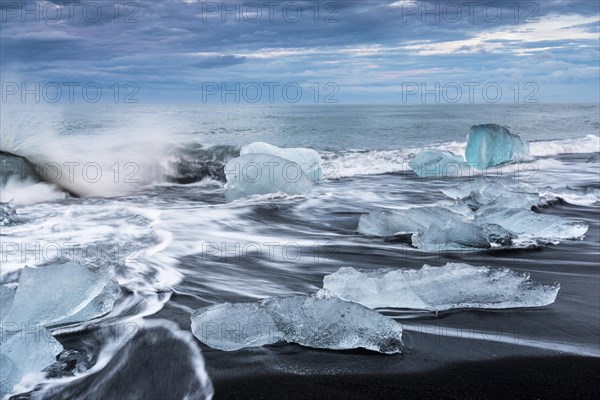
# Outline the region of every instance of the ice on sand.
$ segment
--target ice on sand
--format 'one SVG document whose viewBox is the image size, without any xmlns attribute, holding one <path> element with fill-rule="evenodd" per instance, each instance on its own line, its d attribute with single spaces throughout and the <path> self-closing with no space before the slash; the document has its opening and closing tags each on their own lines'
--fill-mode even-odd
<svg viewBox="0 0 600 400">
<path fill-rule="evenodd" d="M 322 178 L 321 165 L 322 160 L 318 152 L 312 149 L 304 148 L 282 148 L 263 142 L 256 142 L 241 147 L 240 154 L 242 156 L 252 154 L 268 154 L 292 161 L 298 165 L 311 181 L 318 182 Z"/>
<path fill-rule="evenodd" d="M 387 354 L 400 353 L 402 349 L 402 326 L 393 320 L 361 305 L 324 295 L 319 297 L 311 296 L 295 296 L 264 299 L 254 303 L 220 304 L 199 309 L 192 314 L 192 332 L 200 341 L 213 348 L 229 351 L 258 346 L 284 341 L 310 347 L 341 350 L 346 349 L 363 348 Z"/>
<path fill-rule="evenodd" d="M 4 323 L 23 324 L 37 324 L 49 327 L 63 325 L 69 323 L 86 321 L 108 313 L 112 308 L 120 293 L 120 289 L 110 273 L 102 270 L 93 270 L 77 262 L 66 262 L 61 264 L 53 264 L 36 268 L 26 268 L 22 270 L 19 279 L 19 284 L 14 297 L 12 305 L 3 319 Z"/>
<path fill-rule="evenodd" d="M 495 124 L 473 125 L 469 132 L 465 153 L 466 162 L 480 169 L 484 169 L 506 163 L 520 161 L 526 159 L 529 155 L 529 147 L 527 142 L 523 140 L 517 135 L 512 133 L 505 127 Z"/>
<path fill-rule="evenodd" d="M 531 281 L 529 275 L 516 272 L 506 268 L 477 267 L 462 263 L 449 263 L 441 267 L 424 266 L 420 269 L 391 269 L 359 270 L 349 267 L 342 268 L 333 274 L 324 277 L 323 290 L 345 300 L 359 303 L 370 308 L 382 308 L 386 307 L 438 311 L 466 308 L 489 309 L 498 309 L 545 306 L 554 303 L 560 288 L 559 284 L 545 285 Z"/>
<path fill-rule="evenodd" d="M 300 195 L 308 193 L 312 188 L 312 183 L 297 163 L 277 156 L 266 154 L 248 154 L 230 160 L 225 167 L 225 172 L 227 181 L 225 195 L 227 200 L 231 201 L 251 195 L 260 195 L 280 192 L 291 195 Z"/>
</svg>

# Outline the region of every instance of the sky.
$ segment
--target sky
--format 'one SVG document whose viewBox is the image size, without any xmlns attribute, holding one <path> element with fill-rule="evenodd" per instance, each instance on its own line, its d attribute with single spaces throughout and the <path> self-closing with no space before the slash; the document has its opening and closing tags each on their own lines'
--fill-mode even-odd
<svg viewBox="0 0 600 400">
<path fill-rule="evenodd" d="M 305 104 L 422 104 L 565 102 L 598 102 L 600 94 L 600 4 L 597 0 L 477 1 L 266 1 L 124 0 L 0 1 L 0 78 L 2 82 L 2 102 L 225 103 L 229 104 L 282 103 Z"/>
</svg>

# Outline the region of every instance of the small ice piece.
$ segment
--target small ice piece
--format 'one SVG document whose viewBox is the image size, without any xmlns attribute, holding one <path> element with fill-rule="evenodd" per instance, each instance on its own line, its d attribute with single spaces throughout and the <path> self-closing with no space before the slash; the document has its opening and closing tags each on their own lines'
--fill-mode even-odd
<svg viewBox="0 0 600 400">
<path fill-rule="evenodd" d="M 567 186 L 560 188 L 555 188 L 547 187 L 540 190 L 540 194 L 547 200 L 554 200 L 559 198 L 571 204 L 584 206 L 587 205 L 592 205 L 600 201 L 600 189 L 592 187 L 578 188 L 572 188 Z"/>
<path fill-rule="evenodd" d="M 8 332 L 4 329 L 0 338 L 0 397 L 10 393 L 16 383 L 20 381 L 23 375 L 31 373 L 39 372 L 56 361 L 56 357 L 63 349 L 62 345 L 44 328 L 36 325 L 27 328 L 25 331 L 15 332 Z"/>
<path fill-rule="evenodd" d="M 408 163 L 411 169 L 420 177 L 460 177 L 469 175 L 470 165 L 466 163 L 463 157 L 447 151 L 433 150 L 422 150 Z"/>
<path fill-rule="evenodd" d="M 528 143 L 515 134 L 513 134 L 505 127 L 495 124 L 473 125 L 469 132 L 465 153 L 466 160 L 469 164 L 481 169 L 487 168 L 510 162 L 514 162 L 526 159 L 529 155 L 529 150 Z"/>
<path fill-rule="evenodd" d="M 277 156 L 266 154 L 248 154 L 230 160 L 225 167 L 225 172 L 227 181 L 225 195 L 228 202 L 247 196 L 275 193 L 279 192 L 291 195 L 300 195 L 308 193 L 312 188 L 312 183 L 297 163 Z"/>
<path fill-rule="evenodd" d="M 444 207 L 435 206 L 431 207 L 419 207 L 402 210 L 395 210 L 377 211 L 362 215 L 359 220 L 357 231 L 366 236 L 383 237 L 389 237 L 397 235 L 411 234 L 421 230 L 425 230 L 432 224 L 446 222 L 460 222 L 465 219 L 464 215 L 460 215 L 451 211 Z"/>
<path fill-rule="evenodd" d="M 282 148 L 263 142 L 256 142 L 241 147 L 240 154 L 242 156 L 250 154 L 268 154 L 280 157 L 284 159 L 292 161 L 299 165 L 303 171 L 311 181 L 316 182 L 320 181 L 322 176 L 321 167 L 322 160 L 318 152 L 312 149 L 304 148 Z"/>
<path fill-rule="evenodd" d="M 111 310 L 120 293 L 119 287 L 108 272 L 101 270 L 92 270 L 76 262 L 66 262 L 62 264 L 53 264 L 42 267 L 34 268 L 27 267 L 21 271 L 18 287 L 15 294 L 12 306 L 4 319 L 4 323 L 14 323 L 20 325 L 38 324 L 48 327 L 59 326 L 67 323 L 87 321 L 105 314 Z"/>
<path fill-rule="evenodd" d="M 477 267 L 462 263 L 449 263 L 441 267 L 424 266 L 420 269 L 393 269 L 359 270 L 349 267 L 340 268 L 335 274 L 324 276 L 323 291 L 345 300 L 355 302 L 370 308 L 394 308 L 439 311 L 468 308 L 487 309 L 498 309 L 545 306 L 554 303 L 560 288 L 560 284 L 545 285 L 531 281 L 529 275 L 518 273 L 506 268 Z"/>
<path fill-rule="evenodd" d="M 565 239 L 574 239 L 582 237 L 588 231 L 588 225 L 581 221 L 575 221 L 553 215 L 541 214 L 522 209 L 494 207 L 490 208 L 487 207 L 479 210 L 476 216 L 476 220 L 478 224 L 496 224 L 509 231 L 528 238 L 532 238 L 550 241 Z"/>
<path fill-rule="evenodd" d="M 254 303 L 221 304 L 198 309 L 192 315 L 192 332 L 200 341 L 213 348 L 229 351 L 275 343 L 282 340 L 309 347 L 341 350 L 346 349 L 363 348 L 387 354 L 400 353 L 403 347 L 401 325 L 389 318 L 358 304 L 322 294 L 318 297 L 310 296 L 300 296 L 280 297 L 264 299 Z"/>
<path fill-rule="evenodd" d="M 523 208 L 529 209 L 533 206 L 538 205 L 540 196 L 536 188 L 521 182 L 501 179 L 495 180 L 481 178 L 469 182 L 465 182 L 452 187 L 441 189 L 444 194 L 453 199 L 463 201 L 472 207 L 477 208 L 487 205 L 498 204 L 504 207 Z"/>
<path fill-rule="evenodd" d="M 445 223 L 435 223 L 431 225 L 425 230 L 419 231 L 412 235 L 411 239 L 413 246 L 423 251 L 432 252 L 461 250 L 466 249 L 488 249 L 492 247 L 503 246 L 508 246 L 512 244 L 513 234 L 496 225 L 486 225 L 482 227 L 469 223 L 458 221 L 452 221 Z"/>
<path fill-rule="evenodd" d="M 16 213 L 14 209 L 11 205 L 11 204 L 3 202 L 0 202 L 0 226 L 9 226 L 13 224 Z"/>
</svg>

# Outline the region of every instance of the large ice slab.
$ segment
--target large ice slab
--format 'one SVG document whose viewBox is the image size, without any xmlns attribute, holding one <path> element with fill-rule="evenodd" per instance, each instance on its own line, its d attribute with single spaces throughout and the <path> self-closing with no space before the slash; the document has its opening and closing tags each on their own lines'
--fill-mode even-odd
<svg viewBox="0 0 600 400">
<path fill-rule="evenodd" d="M 480 169 L 496 166 L 504 163 L 520 161 L 526 159 L 529 155 L 529 148 L 527 142 L 523 140 L 517 135 L 512 133 L 505 127 L 494 124 L 486 124 L 480 125 L 472 126 L 469 133 L 465 153 L 466 162 Z"/>
<path fill-rule="evenodd" d="M 0 336 L 0 397 L 10 393 L 16 383 L 18 383 L 25 374 L 38 372 L 55 362 L 55 358 L 63 349 L 62 345 L 44 328 L 39 326 L 32 326 L 23 331 L 17 332 L 8 332 L 3 325 L 3 329 Z"/>
<path fill-rule="evenodd" d="M 294 296 L 264 299 L 254 303 L 220 304 L 199 309 L 192 314 L 192 332 L 200 341 L 213 348 L 229 351 L 258 346 L 284 341 L 310 347 L 341 350 L 346 349 L 363 348 L 387 354 L 400 353 L 403 347 L 401 339 L 402 331 L 401 325 L 389 318 L 358 304 L 325 295 L 320 297 L 306 296 Z"/>
<path fill-rule="evenodd" d="M 240 150 L 240 155 L 242 156 L 250 154 L 268 154 L 292 161 L 299 165 L 303 171 L 311 181 L 315 182 L 320 181 L 322 176 L 321 167 L 322 160 L 318 152 L 312 149 L 304 148 L 282 148 L 263 142 L 257 142 L 243 146 Z"/>
<path fill-rule="evenodd" d="M 297 163 L 277 156 L 266 154 L 248 154 L 230 160 L 225 167 L 225 172 L 227 181 L 225 195 L 229 202 L 246 196 L 267 194 L 280 192 L 291 195 L 299 195 L 308 193 L 312 188 L 312 183 Z"/>
<path fill-rule="evenodd" d="M 357 230 L 364 235 L 378 237 L 389 237 L 397 235 L 411 234 L 421 230 L 427 229 L 431 224 L 444 222 L 453 223 L 462 222 L 465 218 L 464 214 L 456 213 L 445 207 L 434 206 L 432 207 L 418 207 L 401 210 L 394 210 L 376 211 L 366 214 L 361 215 Z M 464 210 L 463 213 L 469 213 L 469 210 Z"/>
<path fill-rule="evenodd" d="M 26 268 L 21 271 L 19 282 L 12 305 L 2 321 L 6 323 L 22 325 L 38 324 L 48 327 L 63 325 L 69 323 L 86 321 L 108 313 L 112 308 L 121 291 L 109 272 L 101 270 L 93 270 L 77 262 L 66 262 L 62 264 L 53 264 L 37 268 Z"/>
<path fill-rule="evenodd" d="M 522 209 L 495 207 L 487 208 L 487 207 L 478 211 L 476 218 L 477 223 L 496 224 L 522 237 L 536 239 L 546 241 L 552 241 L 566 239 L 574 239 L 582 237 L 588 231 L 588 226 L 585 222 L 574 220 L 570 220 L 559 216 L 537 213 Z"/>
<path fill-rule="evenodd" d="M 460 177 L 469 175 L 470 165 L 466 163 L 463 157 L 447 151 L 433 150 L 422 150 L 408 163 L 410 168 L 420 177 Z"/>
<path fill-rule="evenodd" d="M 393 269 L 359 270 L 349 267 L 342 268 L 333 274 L 324 277 L 322 289 L 342 299 L 358 303 L 370 308 L 395 308 L 440 311 L 465 308 L 496 309 L 545 306 L 554 303 L 561 285 L 545 285 L 531 281 L 529 275 L 515 272 L 505 268 L 478 267 L 460 263 L 449 263 L 441 267 L 425 266 L 420 269 Z"/>
</svg>

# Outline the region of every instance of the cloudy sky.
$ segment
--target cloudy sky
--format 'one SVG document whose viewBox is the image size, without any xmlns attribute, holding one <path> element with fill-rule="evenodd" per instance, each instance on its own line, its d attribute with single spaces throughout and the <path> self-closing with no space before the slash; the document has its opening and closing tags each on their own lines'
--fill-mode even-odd
<svg viewBox="0 0 600 400">
<path fill-rule="evenodd" d="M 302 90 L 301 102 L 377 103 L 514 102 L 598 102 L 599 84 L 599 2 L 595 0 L 481 1 L 300 1 L 210 2 L 190 0 L 126 0 L 18 1 L 1 0 L 1 75 L 4 100 L 18 95 L 24 81 L 30 90 L 36 82 L 45 96 L 61 87 L 64 101 L 71 86 L 75 98 L 81 97 L 81 88 L 91 84 L 103 88 L 106 98 L 119 87 L 120 99 L 129 96 L 142 102 L 189 103 L 221 101 L 262 102 L 296 99 L 298 87 Z"/>
</svg>

